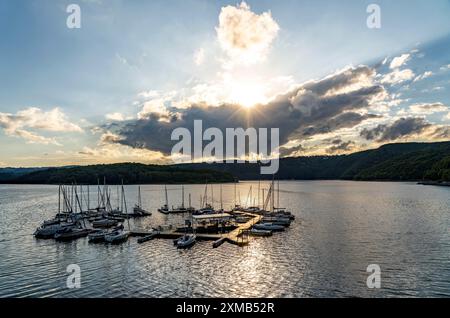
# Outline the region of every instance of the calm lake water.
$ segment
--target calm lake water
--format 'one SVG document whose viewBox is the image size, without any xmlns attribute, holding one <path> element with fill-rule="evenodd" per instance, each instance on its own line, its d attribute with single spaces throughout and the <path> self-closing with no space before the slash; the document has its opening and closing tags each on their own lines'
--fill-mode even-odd
<svg viewBox="0 0 450 318">
<path fill-rule="evenodd" d="M 280 182 L 280 204 L 293 211 L 297 218 L 288 230 L 268 238 L 254 238 L 247 247 L 240 248 L 227 243 L 216 249 L 212 249 L 212 242 L 199 242 L 190 250 L 176 250 L 171 240 L 158 239 L 138 245 L 135 237 L 121 245 L 89 244 L 86 237 L 67 244 L 48 240 L 37 240 L 31 235 L 42 220 L 53 217 L 57 210 L 57 186 L 0 185 L 0 297 L 388 297 L 403 297 L 414 296 L 437 297 L 450 296 L 450 188 L 421 186 L 410 183 L 378 183 L 327 181 L 313 182 Z M 143 206 L 153 212 L 153 216 L 131 222 L 131 227 L 144 229 L 163 224 L 183 224 L 183 216 L 165 216 L 155 211 L 165 201 L 161 185 L 142 185 Z M 382 272 L 381 290 L 370 290 L 366 285 L 368 264 L 379 264 Z M 81 269 L 81 289 L 66 289 L 66 269 L 69 264 L 78 264 Z M 198 206 L 204 185 L 186 186 L 186 195 L 191 192 L 193 205 Z M 224 206 L 228 209 L 234 202 L 234 185 L 223 185 Z M 181 199 L 181 186 L 169 185 L 169 199 L 171 204 L 178 205 Z M 126 186 L 127 202 L 130 207 L 136 202 L 137 186 Z M 250 185 L 257 188 L 257 182 L 243 182 L 238 187 L 244 204 Z M 219 186 L 214 185 L 215 199 L 218 200 Z M 91 198 L 95 196 L 93 186 Z"/>
</svg>

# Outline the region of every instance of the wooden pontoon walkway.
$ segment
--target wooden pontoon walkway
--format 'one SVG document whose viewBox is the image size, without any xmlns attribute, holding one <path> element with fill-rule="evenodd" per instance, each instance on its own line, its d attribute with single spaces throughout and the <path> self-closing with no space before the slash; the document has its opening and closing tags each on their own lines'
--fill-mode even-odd
<svg viewBox="0 0 450 318">
<path fill-rule="evenodd" d="M 210 240 L 214 241 L 213 246 L 215 248 L 226 242 L 236 245 L 240 246 L 244 246 L 248 244 L 248 237 L 243 236 L 254 224 L 260 222 L 263 216 L 250 213 L 243 212 L 239 214 L 246 216 L 250 216 L 251 218 L 247 223 L 238 224 L 238 227 L 232 231 L 228 233 L 220 234 L 210 234 L 196 233 L 197 240 Z M 184 235 L 184 233 L 173 230 L 166 231 L 160 231 L 154 238 L 167 239 L 175 239 L 180 237 Z M 143 231 L 131 231 L 131 236 L 145 236 L 149 234 L 149 232 Z"/>
</svg>

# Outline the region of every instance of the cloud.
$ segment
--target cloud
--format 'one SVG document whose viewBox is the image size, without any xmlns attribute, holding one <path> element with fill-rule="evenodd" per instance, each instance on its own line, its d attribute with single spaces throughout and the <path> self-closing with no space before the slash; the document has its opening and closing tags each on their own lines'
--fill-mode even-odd
<svg viewBox="0 0 450 318">
<path fill-rule="evenodd" d="M 203 64 L 203 63 L 205 59 L 205 50 L 203 48 L 199 48 L 194 54 L 194 63 L 199 66 L 199 65 Z"/>
<path fill-rule="evenodd" d="M 407 54 L 402 54 L 401 56 L 393 58 L 393 59 L 390 64 L 390 68 L 393 69 L 395 69 L 400 67 L 406 63 L 410 58 L 410 54 L 409 54 L 405 53 Z"/>
<path fill-rule="evenodd" d="M 426 103 L 414 104 L 409 107 L 410 113 L 411 113 L 415 115 L 429 115 L 434 113 L 445 112 L 450 110 L 448 106 L 447 106 L 442 103 L 438 102 L 439 103 Z"/>
<path fill-rule="evenodd" d="M 343 153 L 348 152 L 354 149 L 355 145 L 356 144 L 352 141 L 344 141 L 340 139 L 336 139 L 332 141 L 332 145 L 326 149 L 326 151 L 328 154 L 332 154 Z"/>
<path fill-rule="evenodd" d="M 272 17 L 270 12 L 265 12 L 259 15 L 251 11 L 249 5 L 244 2 L 237 6 L 230 6 L 222 7 L 219 17 L 219 24 L 216 28 L 217 36 L 220 46 L 233 61 L 248 64 L 259 62 L 265 59 L 272 42 L 275 39 L 280 28 L 276 22 Z"/>
<path fill-rule="evenodd" d="M 29 107 L 14 114 L 6 113 L 0 113 L 0 127 L 2 127 L 7 135 L 19 137 L 24 139 L 31 143 L 50 144 L 58 144 L 55 139 L 42 136 L 30 130 L 35 130 L 53 132 L 82 132 L 82 129 L 77 125 L 70 122 L 65 115 L 58 107 L 46 112 L 36 107 Z"/>
<path fill-rule="evenodd" d="M 381 124 L 372 129 L 365 128 L 360 132 L 360 136 L 368 140 L 374 140 L 379 142 L 383 142 L 392 141 L 413 135 L 416 135 L 421 133 L 431 126 L 424 118 L 414 117 L 409 118 L 400 118 L 390 125 L 385 124 Z"/>
<path fill-rule="evenodd" d="M 172 107 L 163 107 L 164 99 L 155 104 L 150 108 L 145 104 L 145 116 L 141 116 L 137 120 L 118 125 L 114 132 L 122 138 L 117 143 L 133 147 L 150 149 L 161 152 L 166 155 L 170 154 L 174 142 L 170 140 L 171 131 L 178 127 L 184 127 L 193 132 L 193 120 L 203 120 L 204 129 L 211 127 L 216 127 L 223 131 L 227 128 L 247 127 L 264 128 L 280 128 L 280 144 L 283 145 L 293 139 L 302 139 L 309 138 L 317 134 L 332 133 L 346 127 L 353 127 L 365 120 L 376 117 L 374 115 L 357 113 L 357 111 L 366 112 L 373 102 L 386 95 L 384 87 L 374 84 L 369 80 L 360 80 L 375 77 L 375 70 L 367 66 L 358 67 L 350 67 L 320 80 L 307 82 L 277 97 L 269 103 L 255 107 L 252 111 L 246 111 L 241 105 L 226 103 L 214 106 L 203 103 L 186 105 L 182 108 Z"/>
<path fill-rule="evenodd" d="M 381 83 L 386 84 L 390 84 L 394 85 L 399 84 L 406 81 L 411 80 L 413 79 L 415 75 L 413 71 L 409 69 L 399 70 L 400 69 L 396 69 L 393 71 L 383 76 L 381 80 Z"/>
<path fill-rule="evenodd" d="M 299 144 L 299 145 L 291 147 L 284 146 L 280 147 L 279 152 L 279 154 L 281 158 L 285 157 L 300 156 L 305 149 L 303 146 L 304 145 Z"/>
<path fill-rule="evenodd" d="M 431 77 L 433 74 L 433 72 L 429 71 L 427 71 L 422 74 L 418 76 L 414 79 L 414 83 L 415 82 Z"/>
<path fill-rule="evenodd" d="M 116 112 L 114 113 L 107 114 L 105 115 L 106 119 L 114 121 L 123 121 L 128 119 L 122 114 L 118 112 Z"/>
</svg>

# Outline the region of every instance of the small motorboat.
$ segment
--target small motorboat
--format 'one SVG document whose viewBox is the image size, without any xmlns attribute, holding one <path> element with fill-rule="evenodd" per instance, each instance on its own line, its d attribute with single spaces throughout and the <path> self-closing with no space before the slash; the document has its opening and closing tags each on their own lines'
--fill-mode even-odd
<svg viewBox="0 0 450 318">
<path fill-rule="evenodd" d="M 262 230 L 279 231 L 284 231 L 285 229 L 286 228 L 282 225 L 278 225 L 271 223 L 259 223 L 261 224 L 256 224 L 252 227 L 258 230 Z"/>
<path fill-rule="evenodd" d="M 158 231 L 152 231 L 151 233 L 145 236 L 138 239 L 137 242 L 140 244 L 154 239 L 159 233 Z"/>
<path fill-rule="evenodd" d="M 105 241 L 109 243 L 115 244 L 123 242 L 125 242 L 128 238 L 130 234 L 130 232 L 129 231 L 125 231 L 122 229 L 117 229 L 112 232 L 105 235 Z"/>
<path fill-rule="evenodd" d="M 194 234 L 185 234 L 185 235 L 178 239 L 176 243 L 177 248 L 187 248 L 195 244 L 196 240 L 196 235 Z"/>
<path fill-rule="evenodd" d="M 252 218 L 245 216 L 237 216 L 235 219 L 236 223 L 246 223 Z"/>
<path fill-rule="evenodd" d="M 253 227 L 250 231 L 250 234 L 254 236 L 264 236 L 262 237 L 272 236 L 272 231 L 270 230 L 261 230 L 254 228 Z"/>
<path fill-rule="evenodd" d="M 276 225 L 280 225 L 288 227 L 291 223 L 291 219 L 290 218 L 282 217 L 263 217 L 262 221 L 265 223 L 272 223 Z"/>
</svg>

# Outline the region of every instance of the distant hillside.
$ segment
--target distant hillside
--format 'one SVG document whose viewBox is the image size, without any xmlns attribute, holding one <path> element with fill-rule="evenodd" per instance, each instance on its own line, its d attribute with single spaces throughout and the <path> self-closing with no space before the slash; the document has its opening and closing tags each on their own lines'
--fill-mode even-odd
<svg viewBox="0 0 450 318">
<path fill-rule="evenodd" d="M 280 160 L 280 167 L 277 177 L 281 179 L 314 180 L 336 179 L 351 180 L 390 180 L 394 181 L 421 180 L 450 181 L 450 142 L 441 142 L 439 143 L 414 143 L 392 144 L 385 145 L 377 149 L 338 156 L 323 156 L 284 158 Z M 271 176 L 263 176 L 259 174 L 260 169 L 258 164 L 203 164 L 187 164 L 182 166 L 191 169 L 204 169 L 205 167 L 230 173 L 242 180 L 256 179 L 260 177 L 270 180 Z"/>
<path fill-rule="evenodd" d="M 291 180 L 328 180 L 332 179 L 351 180 L 386 181 L 416 181 L 420 180 L 441 181 L 450 181 L 450 141 L 439 143 L 414 143 L 392 144 L 385 145 L 377 149 L 338 156 L 323 156 L 284 158 L 280 160 L 280 168 L 276 178 Z M 78 182 L 96 184 L 98 178 L 106 177 L 109 183 L 120 183 L 122 179 L 129 184 L 174 183 L 203 183 L 207 180 L 214 182 L 231 182 L 236 178 L 241 180 L 272 179 L 271 175 L 260 175 L 260 164 L 243 164 L 201 163 L 166 166 L 129 163 L 121 164 L 84 166 L 28 170 L 18 169 L 14 171 L 6 169 L 0 169 L 0 183 L 37 184 L 50 184 Z"/>
<path fill-rule="evenodd" d="M 181 183 L 203 183 L 207 180 L 214 180 L 214 182 L 234 182 L 233 176 L 227 173 L 208 169 L 198 169 L 194 170 L 173 166 L 147 165 L 135 163 L 122 163 L 117 164 L 82 166 L 71 167 L 51 168 L 43 170 L 33 171 L 8 180 L 0 180 L 0 183 L 25 184 L 59 184 L 77 182 L 77 183 L 96 184 L 99 179 L 101 183 L 105 177 L 109 184 L 120 184 L 123 178 L 124 184 Z"/>
</svg>

